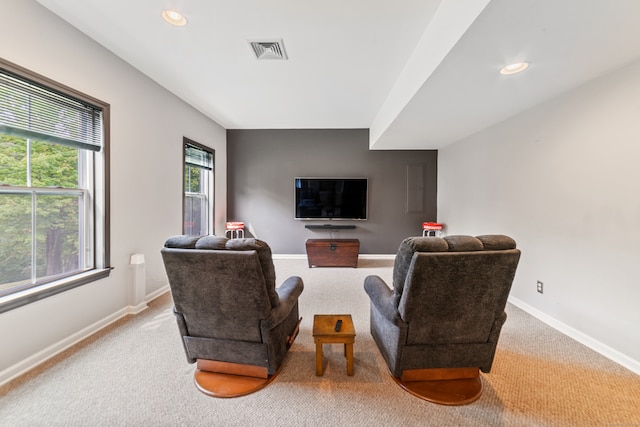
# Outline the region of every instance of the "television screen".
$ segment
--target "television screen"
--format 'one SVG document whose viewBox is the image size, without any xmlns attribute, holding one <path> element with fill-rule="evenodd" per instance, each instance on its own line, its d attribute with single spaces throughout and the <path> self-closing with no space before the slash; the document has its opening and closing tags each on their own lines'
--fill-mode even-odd
<svg viewBox="0 0 640 427">
<path fill-rule="evenodd" d="M 342 220 L 367 220 L 368 179 L 364 178 L 318 178 L 296 177 L 295 182 L 295 219 Z"/>
</svg>

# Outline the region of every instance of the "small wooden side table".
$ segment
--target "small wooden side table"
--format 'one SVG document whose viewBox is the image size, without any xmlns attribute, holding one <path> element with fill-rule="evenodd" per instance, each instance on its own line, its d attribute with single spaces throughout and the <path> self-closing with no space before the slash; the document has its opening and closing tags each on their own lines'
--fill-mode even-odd
<svg viewBox="0 0 640 427">
<path fill-rule="evenodd" d="M 347 314 L 327 315 L 318 314 L 320 315 L 314 315 L 313 332 L 314 341 L 316 345 L 316 376 L 323 376 L 323 344 L 328 343 L 344 343 L 344 352 L 347 364 L 347 375 L 354 375 L 353 362 L 353 346 L 356 334 L 351 315 Z M 335 331 L 336 324 L 339 320 L 343 320 L 339 331 Z"/>
</svg>

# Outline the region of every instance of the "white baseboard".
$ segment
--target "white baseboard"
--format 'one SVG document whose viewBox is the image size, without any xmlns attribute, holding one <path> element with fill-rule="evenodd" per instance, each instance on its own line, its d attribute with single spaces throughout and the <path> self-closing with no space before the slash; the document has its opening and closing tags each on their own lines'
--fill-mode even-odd
<svg viewBox="0 0 640 427">
<path fill-rule="evenodd" d="M 280 259 L 284 260 L 289 259 L 305 259 L 307 258 L 306 254 L 273 254 L 272 257 L 274 259 Z"/>
<path fill-rule="evenodd" d="M 138 314 L 148 308 L 146 301 L 143 301 L 143 302 L 135 306 L 129 305 L 126 310 L 127 310 L 127 314 L 131 314 L 134 315 Z"/>
<path fill-rule="evenodd" d="M 170 288 L 168 282 L 167 284 L 155 291 L 151 293 L 146 296 L 145 300 L 147 303 L 152 301 L 165 293 L 170 291 Z"/>
<path fill-rule="evenodd" d="M 136 314 L 147 308 L 147 303 L 169 291 L 168 284 L 146 296 L 145 302 L 132 308 L 139 311 L 133 313 L 131 305 L 104 318 L 10 367 L 0 372 L 0 386 L 27 372 L 58 354 L 129 314 Z M 554 318 L 514 297 L 509 297 L 509 302 L 564 334 L 572 338 L 635 373 L 640 375 L 640 362 L 633 359 Z M 274 258 L 285 259 L 306 259 L 306 255 L 296 254 L 292 255 L 274 255 Z M 371 259 L 387 259 L 396 255 L 360 255 L 360 257 Z"/>
<path fill-rule="evenodd" d="M 519 308 L 557 330 L 613 361 L 639 375 L 640 375 L 640 361 L 635 360 L 624 354 L 600 342 L 578 330 L 556 319 L 520 300 L 513 297 L 509 297 L 508 301 Z"/>
<path fill-rule="evenodd" d="M 127 309 L 124 308 L 112 314 L 50 346 L 15 364 L 0 372 L 0 386 L 25 373 L 55 356 L 116 321 L 127 315 Z"/>
<path fill-rule="evenodd" d="M 272 257 L 274 259 L 280 259 L 284 260 L 288 259 L 299 260 L 307 260 L 307 254 L 273 254 Z M 359 254 L 358 257 L 360 259 L 395 259 L 396 254 Z"/>
<path fill-rule="evenodd" d="M 147 295 L 144 302 L 135 307 L 129 306 L 118 311 L 73 334 L 66 338 L 11 366 L 0 372 L 0 386 L 5 384 L 43 363 L 62 352 L 120 319 L 131 314 L 136 314 L 147 308 L 147 303 L 169 291 L 169 284 Z"/>
<path fill-rule="evenodd" d="M 395 260 L 396 256 L 396 254 L 359 254 L 359 259 L 374 259 L 391 260 Z"/>
</svg>

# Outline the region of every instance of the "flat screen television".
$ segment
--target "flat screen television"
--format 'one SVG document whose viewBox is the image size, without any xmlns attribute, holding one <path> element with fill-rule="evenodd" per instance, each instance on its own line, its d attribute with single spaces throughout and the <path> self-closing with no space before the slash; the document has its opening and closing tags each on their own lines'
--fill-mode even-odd
<svg viewBox="0 0 640 427">
<path fill-rule="evenodd" d="M 367 220 L 368 180 L 365 178 L 343 178 L 295 177 L 294 194 L 295 208 L 295 219 L 304 220 Z"/>
</svg>

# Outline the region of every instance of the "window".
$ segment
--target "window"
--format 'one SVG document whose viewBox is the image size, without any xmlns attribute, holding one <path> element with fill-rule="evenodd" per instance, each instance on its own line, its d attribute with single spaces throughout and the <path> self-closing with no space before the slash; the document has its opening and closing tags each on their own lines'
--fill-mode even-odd
<svg viewBox="0 0 640 427">
<path fill-rule="evenodd" d="M 212 222 L 214 183 L 214 151 L 185 138 L 184 143 L 184 181 L 183 186 L 184 190 L 183 207 L 183 233 L 187 235 L 202 235 L 213 234 L 213 220 Z"/>
<path fill-rule="evenodd" d="M 108 105 L 4 61 L 0 60 L 0 312 L 8 310 L 108 275 L 108 148 L 107 131 Z"/>
</svg>

